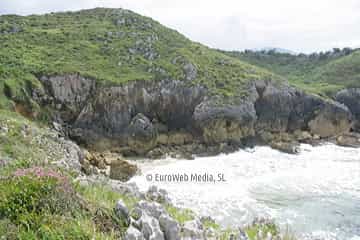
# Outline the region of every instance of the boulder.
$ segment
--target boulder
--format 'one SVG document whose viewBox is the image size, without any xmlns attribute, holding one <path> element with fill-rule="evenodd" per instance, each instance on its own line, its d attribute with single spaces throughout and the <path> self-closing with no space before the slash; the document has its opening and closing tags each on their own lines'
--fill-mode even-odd
<svg viewBox="0 0 360 240">
<path fill-rule="evenodd" d="M 239 229 L 239 231 L 238 240 L 250 240 L 250 239 L 247 234 L 246 232 L 241 229 Z M 268 240 L 267 238 L 266 240 Z"/>
<path fill-rule="evenodd" d="M 144 212 L 149 215 L 157 219 L 159 219 L 160 215 L 166 213 L 166 212 L 164 208 L 161 204 L 155 202 L 151 202 L 142 200 L 136 204 L 136 207 L 140 208 Z"/>
<path fill-rule="evenodd" d="M 114 191 L 118 192 L 123 195 L 131 197 L 140 199 L 144 199 L 145 197 L 143 193 L 141 192 L 136 184 L 137 183 L 130 182 L 132 183 L 126 182 L 127 183 L 120 182 L 116 180 L 109 180 L 109 184 Z"/>
<path fill-rule="evenodd" d="M 124 219 L 127 223 L 129 220 L 129 211 L 128 209 L 122 200 L 118 200 L 116 204 L 114 209 L 116 216 L 117 216 L 121 219 Z"/>
<path fill-rule="evenodd" d="M 198 219 L 193 219 L 195 220 L 187 221 L 185 222 L 182 228 L 182 235 L 185 239 L 194 240 L 200 239 L 204 239 L 203 225 L 202 224 Z"/>
<path fill-rule="evenodd" d="M 307 131 L 304 131 L 298 130 L 294 132 L 294 136 L 296 139 L 297 140 L 302 142 L 312 139 L 312 135 Z"/>
<path fill-rule="evenodd" d="M 156 141 L 157 133 L 154 127 L 151 122 L 144 114 L 140 113 L 139 113 L 132 119 L 128 128 L 128 133 L 129 137 L 128 142 L 128 146 L 134 151 L 140 154 L 144 154 L 145 153 L 156 146 Z"/>
<path fill-rule="evenodd" d="M 351 127 L 352 116 L 347 107 L 341 104 L 334 102 L 326 102 L 324 107 L 320 109 L 316 115 L 316 117 L 309 122 L 309 128 L 311 133 L 318 135 L 323 138 L 334 136 L 344 133 L 348 132 Z"/>
<path fill-rule="evenodd" d="M 339 145 L 349 147 L 360 147 L 360 134 L 356 133 L 346 133 L 348 134 L 344 134 L 337 137 L 336 142 Z"/>
<path fill-rule="evenodd" d="M 169 200 L 168 193 L 163 189 L 158 189 L 156 185 L 155 187 L 154 184 L 152 187 L 151 185 L 145 195 L 145 197 L 149 200 L 154 201 L 160 203 L 170 203 L 170 198 Z"/>
<path fill-rule="evenodd" d="M 110 169 L 110 178 L 113 179 L 122 181 L 126 181 L 130 180 L 131 177 L 137 174 L 138 170 L 138 168 L 136 165 L 132 164 L 125 160 L 120 160 L 119 158 L 119 160 L 111 162 Z"/>
<path fill-rule="evenodd" d="M 299 143 L 297 142 L 285 142 L 279 141 L 281 142 L 271 142 L 270 145 L 271 147 L 280 151 L 283 152 L 291 154 L 295 154 L 300 152 L 299 145 Z"/>
<path fill-rule="evenodd" d="M 354 123 L 353 127 L 355 131 L 360 131 L 360 88 L 352 88 L 348 89 L 345 89 L 338 92 L 335 96 L 336 101 L 337 101 L 346 105 L 353 115 L 354 117 Z"/>
<path fill-rule="evenodd" d="M 167 214 L 162 214 L 159 218 L 159 220 L 160 226 L 163 232 L 164 232 L 165 240 L 180 240 L 180 227 L 178 223 L 172 218 Z"/>
<path fill-rule="evenodd" d="M 160 147 L 156 147 L 158 148 L 155 148 L 149 151 L 146 155 L 147 158 L 154 159 L 159 159 L 165 157 L 167 153 L 166 150 L 166 149 Z"/>
<path fill-rule="evenodd" d="M 89 151 L 85 150 L 84 149 L 84 154 L 85 158 L 91 165 L 95 166 L 100 169 L 105 169 L 107 164 L 106 163 L 104 154 L 100 153 L 94 153 L 96 152 L 90 153 Z"/>
<path fill-rule="evenodd" d="M 126 231 L 125 233 L 124 240 L 145 240 L 145 239 L 143 235 L 139 230 L 132 226 L 130 226 Z"/>
<path fill-rule="evenodd" d="M 143 213 L 139 221 L 140 222 L 141 232 L 146 240 L 165 240 L 163 232 L 161 230 L 158 220 L 151 216 L 145 213 Z"/>
</svg>

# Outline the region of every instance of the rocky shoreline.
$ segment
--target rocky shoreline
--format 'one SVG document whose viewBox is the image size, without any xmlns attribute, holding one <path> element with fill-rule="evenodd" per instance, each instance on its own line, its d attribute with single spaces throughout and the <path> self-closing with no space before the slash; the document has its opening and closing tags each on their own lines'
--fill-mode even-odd
<svg viewBox="0 0 360 240">
<path fill-rule="evenodd" d="M 160 240 L 174 240 L 181 239 L 188 240 L 195 239 L 199 240 L 204 239 L 226 239 L 239 240 L 260 239 L 283 239 L 284 235 L 272 220 L 262 219 L 255 219 L 251 224 L 231 229 L 224 229 L 209 216 L 199 216 L 190 210 L 178 208 L 174 206 L 166 191 L 155 186 L 151 186 L 146 192 L 140 192 L 135 183 L 124 183 L 97 175 L 91 176 L 82 176 L 74 180 L 82 186 L 86 186 L 100 184 L 105 187 L 109 187 L 114 191 L 131 198 L 136 199 L 136 202 L 133 208 L 129 209 L 123 201 L 119 200 L 114 207 L 115 214 L 121 219 L 125 219 L 128 227 L 123 237 L 124 240 L 141 240 L 145 239 Z M 185 220 L 181 221 L 174 219 L 171 215 L 171 211 L 183 211 Z M 250 238 L 248 233 L 252 234 Z M 256 234 L 252 237 L 253 232 Z"/>
<path fill-rule="evenodd" d="M 162 132 L 156 128 L 157 120 L 151 120 L 142 113 L 136 113 L 124 131 L 112 134 L 99 131 L 95 127 L 105 123 L 82 114 L 92 107 L 84 107 L 72 121 L 67 106 L 77 106 L 73 101 L 71 105 L 59 105 L 54 93 L 46 92 L 40 97 L 34 93 L 34 98 L 45 107 L 51 107 L 54 119 L 53 126 L 46 138 L 39 136 L 39 145 L 48 146 L 51 138 L 51 146 L 60 146 L 58 160 L 51 163 L 76 173 L 78 177 L 74 180 L 81 186 L 101 185 L 121 194 L 136 199 L 135 206 L 130 209 L 120 200 L 114 208 L 119 217 L 126 220 L 127 228 L 123 239 L 255 239 L 248 236 L 249 229 L 271 228 L 276 230 L 269 232 L 256 231 L 257 239 L 284 239 L 276 225 L 270 220 L 257 220 L 250 226 L 242 226 L 227 232 L 210 218 L 193 215 L 181 223 L 169 214 L 169 208 L 183 211 L 172 204 L 166 191 L 152 187 L 146 192 L 140 192 L 135 184 L 123 183 L 139 172 L 136 164 L 123 158 L 129 155 L 145 156 L 156 159 L 168 155 L 177 158 L 193 158 L 193 155 L 200 156 L 232 152 L 240 148 L 264 144 L 288 153 L 296 153 L 298 143 L 321 144 L 324 140 L 331 141 L 343 146 L 358 147 L 360 136 L 356 131 L 356 118 L 345 105 L 298 92 L 292 88 L 281 86 L 294 94 L 280 94 L 277 88 L 268 83 L 263 90 L 277 92 L 269 95 L 263 92 L 254 103 L 268 106 L 268 109 L 253 105 L 256 117 L 249 122 L 249 109 L 244 110 L 244 100 L 237 105 L 223 102 L 216 106 L 206 109 L 201 102 L 196 110 L 211 115 L 213 119 L 208 122 L 204 117 L 200 128 L 182 129 L 178 131 L 173 130 Z M 110 103 L 105 101 L 104 105 L 99 105 L 90 111 L 100 119 L 107 114 L 111 116 L 124 113 L 113 109 L 97 113 L 94 109 L 106 109 Z M 27 125 L 21 128 L 25 138 L 34 131 Z M 88 125 L 78 125 L 78 119 L 88 119 Z M 199 113 L 194 112 L 188 120 L 190 124 L 195 124 L 194 116 Z M 75 86 L 67 87 L 60 90 L 75 90 Z M 264 123 L 269 123 L 272 129 L 278 129 L 272 132 Z M 115 116 L 112 127 L 117 128 Z M 151 147 L 142 149 L 150 141 Z M 78 143 L 67 140 L 69 136 Z M 348 93 L 345 91 L 338 96 L 343 96 Z M 8 129 L 9 125 L 5 125 L 1 129 Z M 241 114 L 237 118 L 232 114 Z M 161 143 L 161 138 L 168 139 Z M 284 99 L 292 100 L 284 103 Z M 74 132 L 80 134 L 74 137 Z M 88 100 L 92 104 L 92 100 Z"/>
<path fill-rule="evenodd" d="M 61 133 L 52 129 L 38 129 L 36 124 L 22 120 L 17 122 L 20 126 L 16 126 L 14 121 L 10 118 L 0 124 L 0 131 L 1 135 L 13 134 L 18 131 L 21 138 L 28 139 L 37 144 L 29 148 L 33 150 L 50 151 L 44 153 L 49 159 L 39 159 L 43 162 L 38 164 L 53 168 L 59 167 L 68 171 L 75 177 L 74 182 L 84 188 L 89 187 L 90 194 L 100 194 L 93 191 L 92 187 L 97 186 L 102 189 L 108 189 L 132 200 L 133 205 L 126 205 L 120 200 L 117 204 L 111 205 L 120 219 L 126 219 L 127 227 L 121 239 L 239 239 L 243 240 L 252 239 L 296 239 L 283 237 L 285 233 L 280 231 L 273 221 L 261 219 L 255 221 L 248 226 L 241 226 L 227 230 L 220 227 L 221 222 L 214 222 L 211 218 L 196 215 L 189 210 L 178 208 L 172 204 L 166 191 L 152 187 L 145 192 L 141 192 L 135 184 L 123 182 L 139 171 L 131 162 L 125 160 L 118 153 L 110 152 L 90 152 L 79 147 L 75 143 L 64 138 Z M 346 138 L 354 139 L 349 135 L 343 135 L 341 141 L 351 143 Z M 103 218 L 101 224 L 108 224 Z M 11 164 L 11 160 L 4 163 Z"/>
<path fill-rule="evenodd" d="M 106 150 L 120 153 L 125 156 L 140 156 L 150 158 L 160 158 L 166 155 L 183 158 L 191 159 L 193 154 L 200 155 L 214 155 L 224 152 L 231 152 L 243 147 L 265 144 L 288 153 L 295 153 L 299 142 L 316 142 L 322 139 L 329 139 L 358 130 L 359 112 L 359 104 L 356 100 L 359 96 L 359 89 L 350 89 L 341 91 L 334 97 L 336 101 L 324 99 L 301 91 L 282 83 L 263 80 L 257 80 L 249 84 L 247 95 L 228 98 L 210 94 L 207 89 L 199 85 L 194 85 L 189 81 L 164 80 L 155 82 L 151 81 L 138 81 L 116 86 L 100 86 L 95 80 L 76 75 L 65 75 L 63 76 L 40 77 L 43 88 L 33 88 L 33 99 L 43 108 L 50 109 L 51 117 L 67 136 L 88 149 L 101 152 Z"/>
<path fill-rule="evenodd" d="M 168 157 L 193 160 L 196 156 L 207 156 L 233 152 L 243 148 L 265 145 L 289 154 L 297 154 L 301 143 L 318 144 L 328 141 L 347 147 L 360 147 L 360 88 L 347 88 L 359 85 L 357 64 L 359 60 L 357 50 L 347 49 L 326 53 L 290 55 L 283 59 L 274 52 L 264 53 L 247 51 L 238 54 L 213 49 L 191 40 L 151 19 L 123 9 L 98 8 L 86 10 L 26 16 L 6 15 L 0 17 L 0 39 L 4 46 L 0 51 L 0 58 L 3 64 L 0 68 L 0 178 L 0 238 L 13 239 L 103 239 L 148 240 L 208 239 L 233 240 L 288 240 L 296 238 L 282 233 L 272 220 L 255 220 L 252 224 L 225 230 L 209 216 L 199 216 L 190 210 L 179 208 L 173 204 L 167 192 L 154 186 L 142 193 L 135 184 L 128 183 L 130 179 L 142 171 L 131 157 L 139 157 L 147 160 Z M 247 54 L 250 60 L 261 54 L 270 62 L 265 68 L 242 59 Z M 289 85 L 288 80 L 295 80 L 291 83 L 307 90 L 301 90 Z M 204 181 L 213 181 L 204 173 Z M 236 185 L 231 191 L 239 190 Z M 242 195 L 235 198 L 241 201 Z"/>
</svg>

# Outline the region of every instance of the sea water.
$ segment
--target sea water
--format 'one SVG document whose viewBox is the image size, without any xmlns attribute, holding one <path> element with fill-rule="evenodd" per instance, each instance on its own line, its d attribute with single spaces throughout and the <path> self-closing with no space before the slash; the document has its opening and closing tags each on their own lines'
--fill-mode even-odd
<svg viewBox="0 0 360 240">
<path fill-rule="evenodd" d="M 193 160 L 177 160 L 169 158 L 151 161 L 147 160 L 140 163 L 142 174 L 131 179 L 143 190 L 147 189 L 150 185 L 156 185 L 168 191 L 170 197 L 175 204 L 181 207 L 189 208 L 202 215 L 212 217 L 224 226 L 233 227 L 250 223 L 253 219 L 263 217 L 272 219 L 283 228 L 288 228 L 303 239 L 343 239 L 360 240 L 360 149 L 342 147 L 331 144 L 326 144 L 315 147 L 303 144 L 299 154 L 293 155 L 280 152 L 264 146 L 240 150 L 231 154 L 223 154 L 211 157 L 197 157 Z M 173 176 L 178 178 L 161 180 L 155 176 Z M 200 181 L 191 180 L 192 175 L 200 176 Z M 183 181 L 177 180 L 183 176 Z"/>
</svg>

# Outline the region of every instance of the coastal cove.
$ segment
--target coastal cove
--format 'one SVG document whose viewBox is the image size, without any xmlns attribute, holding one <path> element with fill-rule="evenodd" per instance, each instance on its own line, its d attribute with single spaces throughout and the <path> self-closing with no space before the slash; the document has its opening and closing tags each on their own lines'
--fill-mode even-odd
<svg viewBox="0 0 360 240">
<path fill-rule="evenodd" d="M 153 19 L 123 8 L 95 8 L 37 15 L 0 15 L 0 239 L 19 240 L 276 240 L 360 240 L 360 48 L 343 47 L 309 54 L 272 49 L 231 51 L 216 49 L 194 41 Z"/>
<path fill-rule="evenodd" d="M 199 214 L 212 217 L 225 227 L 234 227 L 238 225 L 245 225 L 257 218 L 265 217 L 274 219 L 283 229 L 290 228 L 301 239 L 322 239 L 326 240 L 349 239 L 356 240 L 360 238 L 360 210 L 358 204 L 360 200 L 360 149 L 341 147 L 328 143 L 314 147 L 305 144 L 301 144 L 301 151 L 297 156 L 279 152 L 268 147 L 256 147 L 252 149 L 244 149 L 228 155 L 223 154 L 212 157 L 195 157 L 195 160 L 177 160 L 169 158 L 150 161 L 146 160 L 141 163 L 142 174 L 131 179 L 130 182 L 135 182 L 141 189 L 145 190 L 151 185 L 155 185 L 168 191 L 170 197 L 178 206 L 190 208 Z M 150 174 L 155 175 L 186 174 L 190 176 L 193 173 L 215 175 L 220 172 L 224 174 L 226 181 L 214 183 L 206 182 L 163 181 L 159 182 L 145 178 Z"/>
</svg>

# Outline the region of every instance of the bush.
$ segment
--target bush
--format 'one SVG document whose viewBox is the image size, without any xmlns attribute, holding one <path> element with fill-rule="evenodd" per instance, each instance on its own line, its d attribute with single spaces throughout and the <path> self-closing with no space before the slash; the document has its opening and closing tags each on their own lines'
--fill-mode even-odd
<svg viewBox="0 0 360 240">
<path fill-rule="evenodd" d="M 0 187 L 0 219 L 6 218 L 16 225 L 24 226 L 30 229 L 38 228 L 44 220 L 44 216 L 48 214 L 63 215 L 70 214 L 76 214 L 81 205 L 76 193 L 67 178 L 56 172 L 51 170 L 40 168 L 29 168 L 31 169 L 18 170 L 11 176 L 5 179 L 1 180 Z"/>
<path fill-rule="evenodd" d="M 65 240 L 70 239 L 79 240 L 102 239 L 119 239 L 125 231 L 127 226 L 123 220 L 118 218 L 113 209 L 115 203 L 115 199 L 118 199 L 116 194 L 111 195 L 111 202 L 107 199 L 110 195 L 103 194 L 99 194 L 96 199 L 100 202 L 109 201 L 109 206 L 104 207 L 99 205 L 97 201 L 93 202 L 88 202 L 77 190 L 81 187 L 72 184 L 68 177 L 54 170 L 37 167 L 32 168 L 19 169 L 0 180 L 0 239 L 18 240 L 27 239 Z M 91 188 L 87 193 L 91 196 Z"/>
</svg>

